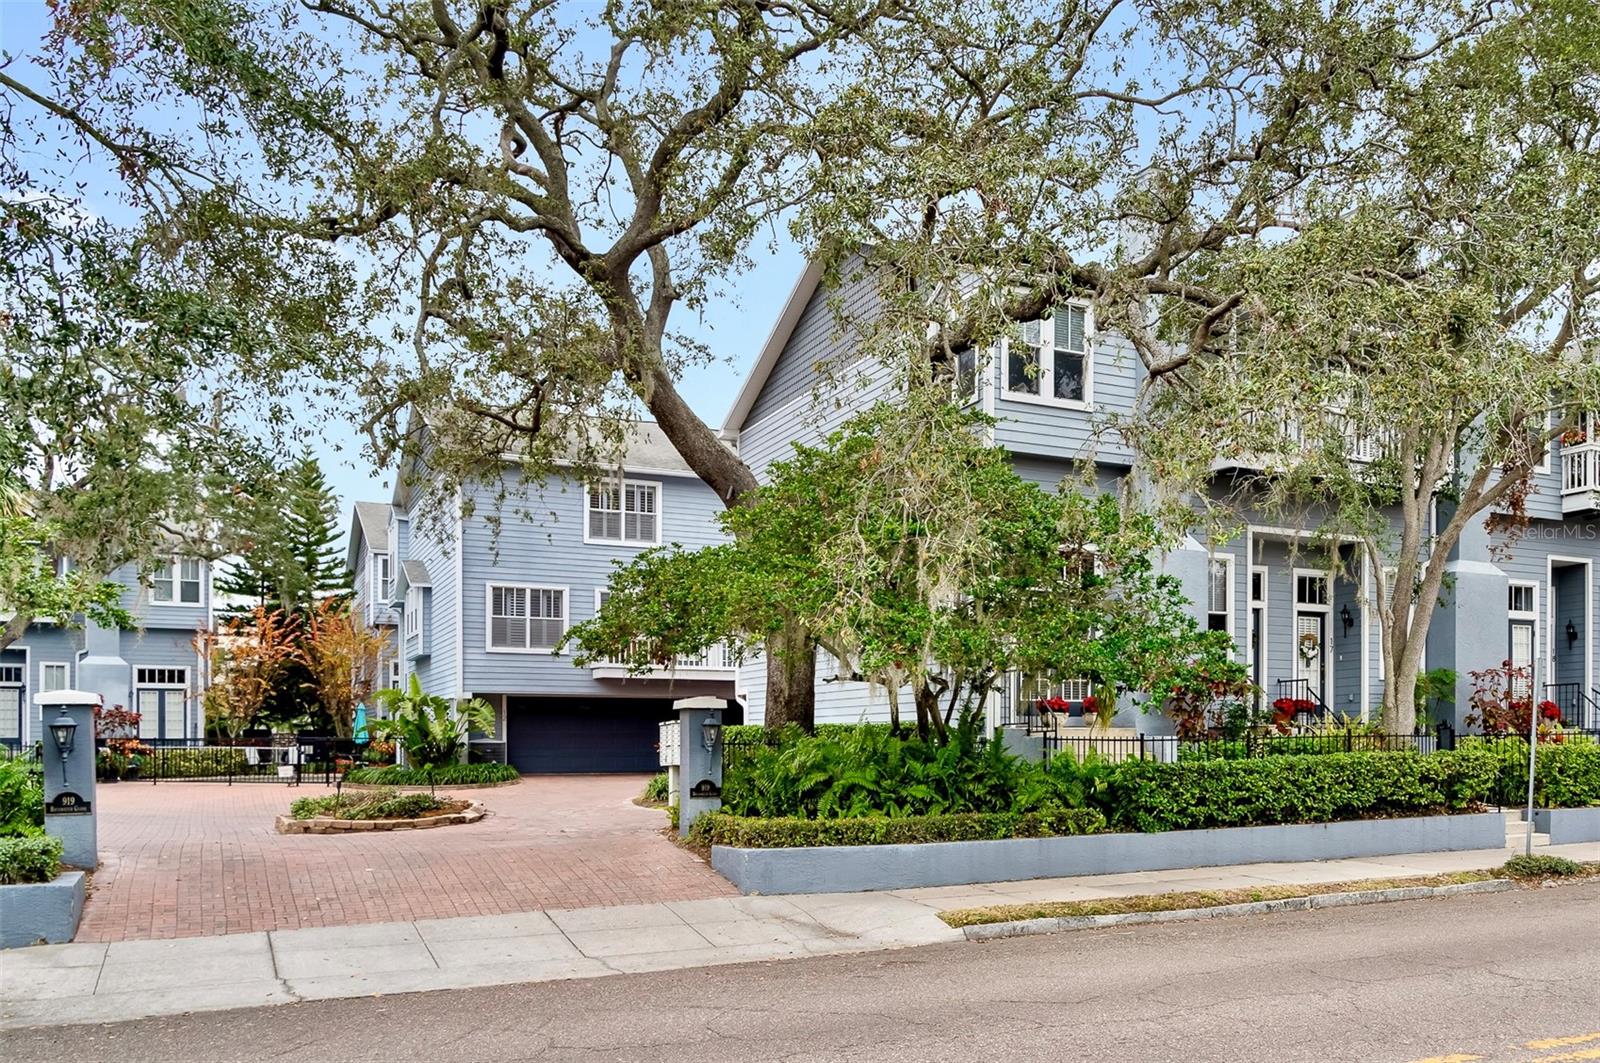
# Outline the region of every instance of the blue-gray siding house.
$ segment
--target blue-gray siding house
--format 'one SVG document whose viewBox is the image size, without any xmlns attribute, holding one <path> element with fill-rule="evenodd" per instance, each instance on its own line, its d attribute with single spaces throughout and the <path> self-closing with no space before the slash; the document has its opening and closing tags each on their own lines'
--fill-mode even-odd
<svg viewBox="0 0 1600 1063">
<path fill-rule="evenodd" d="M 676 543 L 689 547 L 708 545 L 722 538 L 714 517 L 721 507 L 715 493 L 691 472 L 652 422 L 636 424 L 618 475 L 590 485 L 562 476 L 526 483 L 514 462 L 490 471 L 443 505 L 429 505 L 426 484 L 427 431 L 424 427 L 396 481 L 386 545 L 393 560 L 390 606 L 396 619 L 400 682 L 415 674 L 425 691 L 451 698 L 482 697 L 497 708 L 495 732 L 472 736 L 473 756 L 506 761 L 528 772 L 654 771 L 658 722 L 670 716 L 673 699 L 703 695 L 732 697 L 736 669 L 719 651 L 646 676 L 630 676 L 620 665 L 597 663 L 580 668 L 555 648 L 571 624 L 593 617 L 616 566 L 652 546 Z M 369 591 L 360 567 L 374 563 L 352 542 L 358 599 Z"/>
<path fill-rule="evenodd" d="M 1600 417 L 1592 416 L 1581 430 L 1554 448 L 1528 503 L 1531 525 L 1516 541 L 1477 524 L 1450 563 L 1450 585 L 1430 634 L 1425 667 L 1453 669 L 1460 674 L 1453 715 L 1459 725 L 1468 712 L 1469 672 L 1512 660 L 1532 671 L 1535 695 L 1557 701 L 1567 717 L 1600 728 L 1600 629 Z M 1309 694 L 1332 710 L 1363 716 L 1380 703 L 1385 679 L 1374 605 L 1376 582 L 1386 574 L 1371 571 L 1352 542 L 1338 547 L 1338 564 L 1310 549 L 1320 521 L 1311 513 L 1291 527 L 1244 507 L 1241 533 L 1227 542 L 1203 542 L 1190 535 L 1161 563 L 1181 580 L 1202 624 L 1232 633 L 1239 657 L 1269 700 L 1279 694 Z M 1010 451 L 1021 475 L 1052 488 L 1087 464 L 1100 491 L 1122 490 L 1135 458 L 1110 423 L 1132 412 L 1143 366 L 1122 336 L 1096 330 L 1092 306 L 1071 304 L 1023 330 L 1023 344 L 1008 341 L 983 362 L 970 399 L 997 419 L 992 441 Z M 863 362 L 854 333 L 873 317 L 874 281 L 861 270 L 847 271 L 839 290 L 825 291 L 815 265 L 804 270 L 722 427 L 722 437 L 761 476 L 797 442 L 813 442 L 895 386 L 888 374 Z M 836 681 L 834 662 L 821 653 L 817 699 L 818 721 L 850 722 L 885 717 L 888 699 L 862 684 Z M 1002 720 L 1033 697 L 1056 692 L 1074 701 L 1088 688 L 1067 678 L 1012 676 L 992 716 Z M 764 662 L 757 657 L 742 666 L 737 687 L 753 723 L 763 718 Z M 1217 491 L 1240 470 L 1218 464 Z M 1352 456 L 1364 457 L 1361 441 L 1352 441 Z"/>
<path fill-rule="evenodd" d="M 77 626 L 36 619 L 19 640 L 0 653 L 0 744 L 26 746 L 43 739 L 43 727 L 33 694 L 72 687 L 99 693 L 108 707 L 121 706 L 140 713 L 139 737 L 149 740 L 197 739 L 203 735 L 204 723 L 198 693 L 206 683 L 206 663 L 194 644 L 196 633 L 213 625 L 212 566 L 207 560 L 179 557 L 171 559 L 141 580 L 135 565 L 122 566 L 110 578 L 122 585 L 121 605 L 139 621 L 136 629 L 103 628 L 90 621 Z"/>
</svg>

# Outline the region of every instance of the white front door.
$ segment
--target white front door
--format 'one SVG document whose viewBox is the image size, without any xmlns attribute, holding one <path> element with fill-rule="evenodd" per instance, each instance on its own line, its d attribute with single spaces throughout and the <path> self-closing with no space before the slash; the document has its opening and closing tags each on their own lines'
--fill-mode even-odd
<svg viewBox="0 0 1600 1063">
<path fill-rule="evenodd" d="M 1325 697 L 1327 692 L 1325 682 L 1328 653 L 1326 636 L 1327 614 L 1319 612 L 1300 612 L 1296 614 L 1295 679 L 1306 681 L 1312 695 Z"/>
</svg>

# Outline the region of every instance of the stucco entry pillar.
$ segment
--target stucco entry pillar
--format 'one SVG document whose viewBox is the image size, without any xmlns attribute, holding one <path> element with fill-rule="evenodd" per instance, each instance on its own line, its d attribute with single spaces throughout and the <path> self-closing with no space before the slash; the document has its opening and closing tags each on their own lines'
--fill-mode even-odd
<svg viewBox="0 0 1600 1063">
<path fill-rule="evenodd" d="M 45 803 L 45 829 L 47 834 L 60 839 L 63 846 L 62 861 L 64 865 L 93 871 L 97 864 L 96 748 L 94 710 L 101 702 L 98 694 L 86 691 L 60 690 L 34 695 L 44 723 L 41 757 Z M 53 725 L 69 722 L 76 725 L 71 730 L 71 748 L 65 752 L 58 743 Z"/>
<path fill-rule="evenodd" d="M 679 714 L 678 803 L 680 836 L 687 836 L 694 821 L 700 816 L 720 809 L 723 768 L 722 714 L 727 702 L 711 696 L 677 700 L 674 705 Z"/>
</svg>

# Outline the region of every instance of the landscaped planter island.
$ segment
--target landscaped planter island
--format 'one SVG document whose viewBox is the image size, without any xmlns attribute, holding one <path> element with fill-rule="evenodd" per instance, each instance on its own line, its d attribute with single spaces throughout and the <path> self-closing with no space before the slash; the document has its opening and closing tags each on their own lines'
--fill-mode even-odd
<svg viewBox="0 0 1600 1063">
<path fill-rule="evenodd" d="M 1504 848 L 1506 820 L 1497 812 L 1145 833 L 1101 833 L 1070 836 L 908 844 L 828 846 L 762 849 L 712 845 L 711 865 L 745 894 L 813 893 L 882 890 L 1268 862 L 1292 862 L 1429 852 Z"/>
</svg>

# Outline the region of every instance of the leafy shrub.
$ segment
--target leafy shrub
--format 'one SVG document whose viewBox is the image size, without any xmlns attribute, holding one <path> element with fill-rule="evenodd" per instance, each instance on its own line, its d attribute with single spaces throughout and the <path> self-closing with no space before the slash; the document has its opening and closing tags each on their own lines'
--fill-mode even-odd
<svg viewBox="0 0 1600 1063">
<path fill-rule="evenodd" d="M 691 840 L 703 843 L 748 848 L 784 848 L 826 846 L 903 844 L 1043 837 L 1094 833 L 1105 829 L 1105 817 L 1093 809 L 1067 809 L 1059 807 L 1028 813 L 971 813 L 893 818 L 875 817 L 820 819 L 738 817 L 720 813 L 699 817 L 691 829 Z"/>
<path fill-rule="evenodd" d="M 821 818 L 892 817 L 1033 811 L 1049 803 L 1076 807 L 1082 800 L 1070 790 L 1077 784 L 1076 770 L 1053 773 L 1008 754 L 999 742 L 981 743 L 980 722 L 971 716 L 953 729 L 947 745 L 898 737 L 885 728 L 853 728 L 812 736 L 784 733 L 775 745 L 745 745 L 725 762 L 723 808 L 734 815 L 774 818 Z"/>
<path fill-rule="evenodd" d="M 16 837 L 36 835 L 42 833 L 44 800 L 41 765 L 37 759 L 0 759 L 0 837 Z"/>
<path fill-rule="evenodd" d="M 297 799 L 291 806 L 291 815 L 296 819 L 327 817 L 345 820 L 405 819 L 418 817 L 445 807 L 449 802 L 424 793 L 399 793 L 390 789 L 352 794 L 338 794 Z"/>
<path fill-rule="evenodd" d="M 450 763 L 423 767 L 391 766 L 354 768 L 346 774 L 345 779 L 348 783 L 388 786 L 443 786 L 507 782 L 520 778 L 520 774 L 514 766 L 497 763 Z"/>
<path fill-rule="evenodd" d="M 1100 799 L 1115 827 L 1146 832 L 1271 824 L 1330 822 L 1380 816 L 1413 815 L 1464 810 L 1492 798 L 1500 768 L 1495 756 L 1479 748 L 1425 755 L 1412 753 L 1344 753 L 1165 763 L 1134 759 L 1118 764 L 1108 794 Z"/>
<path fill-rule="evenodd" d="M 47 835 L 20 837 L 0 837 L 0 884 L 22 884 L 48 882 L 59 876 L 62 847 L 60 839 Z"/>
<path fill-rule="evenodd" d="M 202 748 L 164 748 L 149 756 L 134 759 L 139 764 L 141 776 L 145 778 L 178 779 L 247 774 L 261 769 L 250 767 L 245 750 L 238 748 L 206 747 Z"/>
<path fill-rule="evenodd" d="M 1558 734 L 1547 740 L 1541 736 L 1537 754 L 1535 805 L 1544 808 L 1570 808 L 1600 805 L 1600 744 L 1587 736 Z M 1527 785 L 1528 745 L 1522 738 L 1509 738 L 1490 743 L 1472 743 L 1475 747 L 1490 749 L 1500 765 L 1495 797 L 1502 804 L 1520 806 L 1526 801 Z"/>
<path fill-rule="evenodd" d="M 1583 865 L 1569 859 L 1546 854 L 1522 855 L 1511 858 L 1500 869 L 1503 874 L 1515 878 L 1536 878 L 1561 877 L 1581 875 L 1586 873 Z"/>
<path fill-rule="evenodd" d="M 659 773 L 651 778 L 646 784 L 641 797 L 642 802 L 654 804 L 665 804 L 670 796 L 669 779 L 667 773 Z"/>
<path fill-rule="evenodd" d="M 482 699 L 472 698 L 456 702 L 423 692 L 416 674 L 412 674 L 406 690 L 391 689 L 379 691 L 374 695 L 387 712 L 387 717 L 369 721 L 369 730 L 376 739 L 396 742 L 405 749 L 408 759 L 416 764 L 439 766 L 455 763 L 471 732 L 493 733 L 497 720 L 494 708 Z"/>
</svg>

